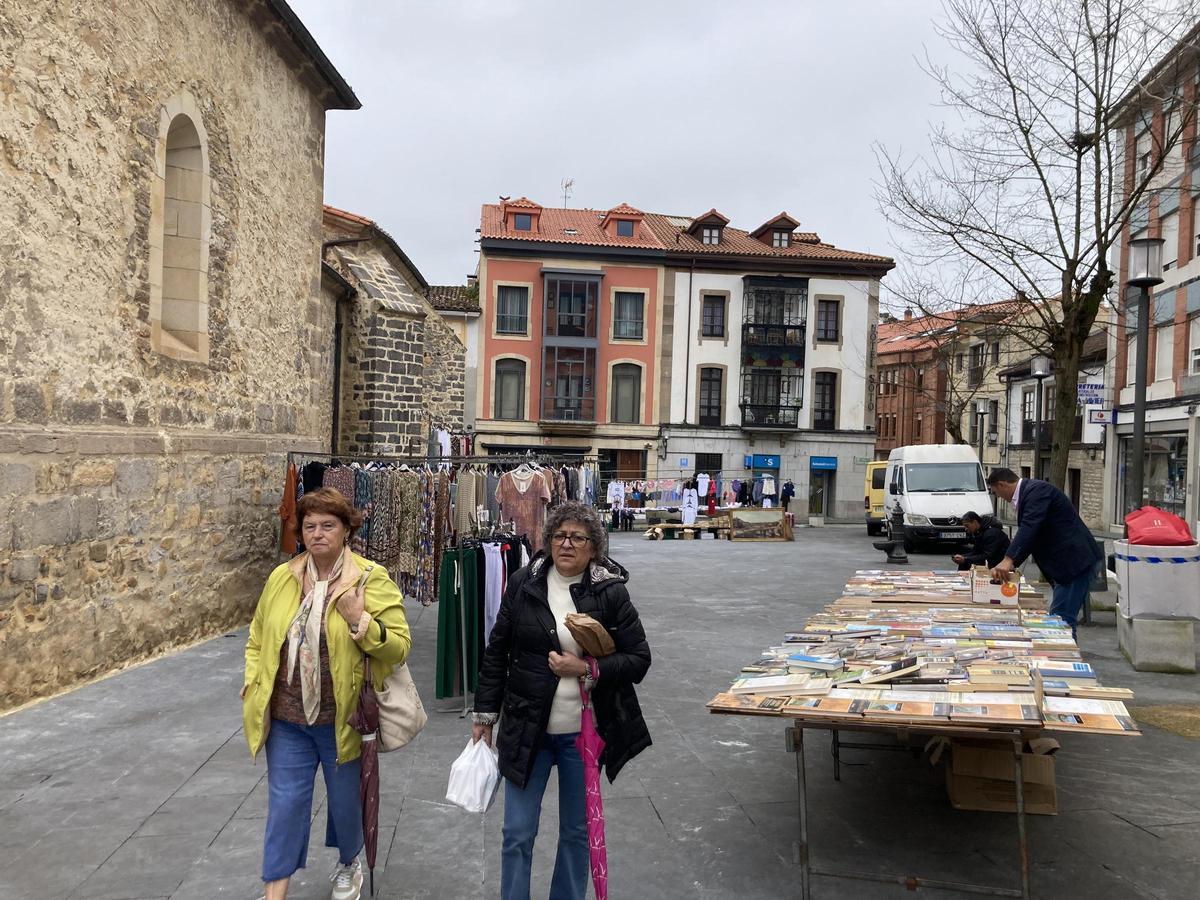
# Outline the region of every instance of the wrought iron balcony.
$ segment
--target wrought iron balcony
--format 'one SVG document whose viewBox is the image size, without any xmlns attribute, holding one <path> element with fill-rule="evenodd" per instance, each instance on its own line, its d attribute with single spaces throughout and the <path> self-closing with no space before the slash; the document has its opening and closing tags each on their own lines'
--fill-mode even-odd
<svg viewBox="0 0 1200 900">
<path fill-rule="evenodd" d="M 805 336 L 806 326 L 802 324 L 793 324 L 755 323 L 745 322 L 742 327 L 742 340 L 744 346 L 791 347 L 803 347 L 805 343 Z"/>
<path fill-rule="evenodd" d="M 740 404 L 742 423 L 742 428 L 750 428 L 786 430 L 793 430 L 798 428 L 800 411 L 800 405 L 782 404 L 776 404 L 772 405 L 751 403 L 744 399 Z"/>
<path fill-rule="evenodd" d="M 1021 431 L 1021 444 L 1033 444 L 1036 438 L 1037 424 L 1034 420 L 1023 420 Z M 1053 425 L 1053 419 L 1042 419 L 1041 447 L 1048 448 L 1051 444 L 1051 433 Z M 1072 442 L 1078 442 L 1082 440 L 1083 416 L 1076 416 L 1072 432 Z"/>
<path fill-rule="evenodd" d="M 574 423 L 595 423 L 595 399 L 591 397 L 569 397 L 543 396 L 541 420 L 545 422 Z"/>
</svg>

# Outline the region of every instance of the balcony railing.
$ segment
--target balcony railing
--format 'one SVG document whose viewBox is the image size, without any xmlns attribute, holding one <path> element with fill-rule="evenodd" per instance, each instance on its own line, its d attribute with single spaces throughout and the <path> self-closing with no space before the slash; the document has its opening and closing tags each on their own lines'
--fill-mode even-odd
<svg viewBox="0 0 1200 900">
<path fill-rule="evenodd" d="M 1021 431 L 1021 442 L 1027 444 L 1033 444 L 1036 438 L 1037 430 L 1037 423 L 1032 420 L 1023 420 Z M 1045 418 L 1042 422 L 1042 437 L 1041 444 L 1043 448 L 1050 446 L 1051 440 L 1051 431 L 1053 424 L 1053 420 Z M 1072 432 L 1072 442 L 1081 442 L 1082 436 L 1083 416 L 1076 416 Z"/>
<path fill-rule="evenodd" d="M 744 400 L 741 404 L 742 427 L 749 428 L 763 428 L 794 429 L 798 427 L 800 410 L 799 405 L 777 405 L 755 404 Z"/>
<path fill-rule="evenodd" d="M 545 421 L 566 422 L 595 422 L 595 399 L 591 397 L 565 397 L 547 396 L 543 398 L 541 419 Z"/>
<path fill-rule="evenodd" d="M 743 323 L 742 343 L 747 346 L 756 346 L 803 347 L 805 342 L 805 324 L 777 324 Z"/>
</svg>

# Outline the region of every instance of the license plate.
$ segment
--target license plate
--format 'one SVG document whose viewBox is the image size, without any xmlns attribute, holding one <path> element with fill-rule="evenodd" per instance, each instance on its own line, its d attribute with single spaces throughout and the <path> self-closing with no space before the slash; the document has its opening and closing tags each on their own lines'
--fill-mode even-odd
<svg viewBox="0 0 1200 900">
<path fill-rule="evenodd" d="M 966 532 L 940 532 L 939 535 L 940 539 L 945 540 L 949 540 L 966 539 Z"/>
</svg>

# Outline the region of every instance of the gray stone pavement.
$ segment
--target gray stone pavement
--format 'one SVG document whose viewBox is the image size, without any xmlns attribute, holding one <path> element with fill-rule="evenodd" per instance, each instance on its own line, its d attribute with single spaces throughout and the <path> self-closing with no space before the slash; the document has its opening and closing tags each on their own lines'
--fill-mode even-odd
<svg viewBox="0 0 1200 900">
<path fill-rule="evenodd" d="M 615 898 L 782 898 L 799 894 L 792 847 L 797 835 L 794 756 L 785 752 L 781 722 L 708 715 L 703 705 L 743 663 L 830 599 L 854 569 L 882 566 L 861 526 L 798 530 L 796 543 L 645 542 L 635 535 L 614 535 L 613 554 L 631 570 L 631 589 L 651 640 L 655 663 L 639 693 L 655 743 L 606 789 L 611 895 Z M 238 699 L 244 631 L 238 631 L 0 718 L 0 898 L 7 900 L 119 900 L 249 898 L 257 896 L 265 799 L 265 763 L 251 763 L 242 735 Z M 1028 819 L 1036 897 L 1195 898 L 1200 891 L 1200 744 L 1147 726 L 1141 739 L 1065 735 L 1058 758 L 1059 816 Z M 816 865 L 1008 885 L 1016 883 L 1016 830 L 1013 816 L 954 811 L 946 799 L 942 772 L 910 754 L 844 750 L 843 781 L 834 783 L 826 736 L 810 731 L 808 766 L 813 861 Z M 383 757 L 381 835 L 376 894 L 384 899 L 497 897 L 502 801 L 484 816 L 467 814 L 443 801 L 449 765 L 465 744 L 468 726 L 432 696 L 436 608 L 409 610 L 415 639 L 411 667 L 431 710 L 430 726 L 410 748 Z M 1096 626 L 1081 631 L 1082 647 L 1108 684 L 1133 686 L 1141 703 L 1197 703 L 1200 678 L 1133 673 L 1118 654 L 1112 614 L 1099 613 Z M 328 897 L 333 852 L 323 847 L 323 793 L 318 783 L 309 866 L 293 880 L 292 898 Z M 553 778 L 535 861 L 535 896 L 545 896 L 553 860 L 556 800 Z M 901 887 L 816 878 L 814 896 L 864 898 L 909 896 Z M 913 557 L 914 566 L 941 566 L 938 557 Z"/>
</svg>

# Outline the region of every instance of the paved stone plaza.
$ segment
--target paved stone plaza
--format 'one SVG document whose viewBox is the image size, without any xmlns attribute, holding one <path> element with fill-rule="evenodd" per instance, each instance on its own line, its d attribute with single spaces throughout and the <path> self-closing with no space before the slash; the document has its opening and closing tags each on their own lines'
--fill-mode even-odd
<svg viewBox="0 0 1200 900">
<path fill-rule="evenodd" d="M 630 590 L 643 616 L 655 662 L 639 693 L 656 745 L 630 764 L 606 793 L 611 895 L 615 898 L 784 898 L 799 894 L 792 847 L 797 835 L 794 757 L 786 752 L 780 722 L 711 716 L 703 705 L 747 661 L 830 599 L 855 569 L 879 567 L 883 560 L 859 526 L 798 530 L 796 543 L 645 542 L 635 535 L 615 535 L 612 554 L 631 570 Z M 239 728 L 243 629 L 0 719 L 0 896 L 8 900 L 119 900 L 249 898 L 257 896 L 265 799 L 265 763 L 251 763 Z M 1142 739 L 1063 735 L 1058 760 L 1059 816 L 1029 818 L 1034 895 L 1049 898 L 1192 898 L 1200 876 L 1200 744 L 1147 726 Z M 810 732 L 808 762 L 814 864 L 1016 885 L 1016 830 L 1013 816 L 954 811 L 946 799 L 942 771 L 909 754 L 845 751 L 842 782 L 834 783 L 827 738 Z M 414 637 L 413 671 L 431 712 L 430 726 L 412 747 L 384 757 L 378 895 L 383 898 L 492 898 L 498 895 L 501 802 L 481 818 L 444 802 L 448 766 L 465 744 L 468 725 L 431 696 L 437 610 L 409 608 Z M 1132 686 L 1139 704 L 1196 703 L 1200 678 L 1134 674 L 1118 655 L 1112 614 L 1100 613 L 1096 627 L 1080 629 L 1084 651 L 1106 684 Z M 294 878 L 291 898 L 328 898 L 333 852 L 322 848 L 324 812 L 318 805 L 309 867 Z M 534 896 L 545 896 L 553 857 L 556 803 L 552 780 L 536 856 Z M 901 887 L 816 879 L 815 897 L 910 897 Z M 917 556 L 915 566 L 943 565 L 939 558 Z"/>
</svg>

